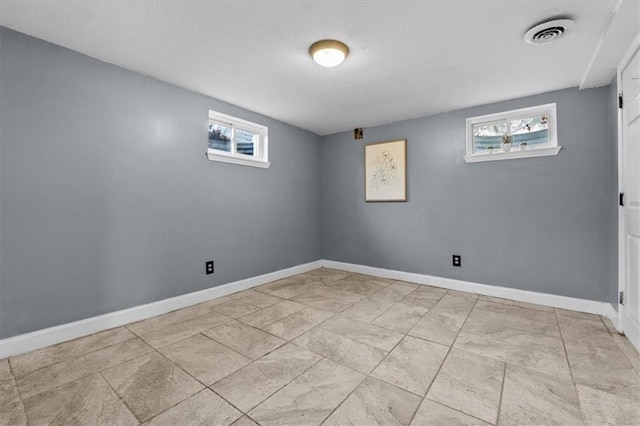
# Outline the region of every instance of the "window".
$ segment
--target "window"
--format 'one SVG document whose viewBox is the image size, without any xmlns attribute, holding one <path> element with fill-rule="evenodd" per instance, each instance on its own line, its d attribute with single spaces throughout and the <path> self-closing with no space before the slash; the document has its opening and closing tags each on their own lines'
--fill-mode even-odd
<svg viewBox="0 0 640 426">
<path fill-rule="evenodd" d="M 474 162 L 500 160 L 544 156 L 557 155 L 561 148 L 557 142 L 556 121 L 556 103 L 544 105 L 466 119 L 467 133 L 465 162 Z M 502 141 L 505 136 L 511 139 L 511 143 L 505 146 Z"/>
<path fill-rule="evenodd" d="M 266 168 L 270 165 L 268 161 L 268 127 L 212 111 L 209 111 L 209 142 L 207 155 L 210 160 Z"/>
</svg>

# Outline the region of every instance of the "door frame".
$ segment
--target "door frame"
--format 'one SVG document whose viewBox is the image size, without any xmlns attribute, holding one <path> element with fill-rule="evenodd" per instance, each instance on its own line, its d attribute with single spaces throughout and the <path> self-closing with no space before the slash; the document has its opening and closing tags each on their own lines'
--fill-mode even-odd
<svg viewBox="0 0 640 426">
<path fill-rule="evenodd" d="M 622 290 L 626 296 L 629 294 L 628 283 L 626 277 L 626 263 L 625 244 L 626 232 L 624 210 L 623 206 L 618 206 L 618 291 L 616 300 L 618 311 L 617 320 L 615 325 L 618 331 L 625 332 L 623 319 L 626 312 L 626 305 L 619 304 L 619 295 Z M 623 163 L 624 159 L 623 144 L 624 127 L 623 118 L 623 109 L 616 107 L 618 112 L 618 139 L 617 143 L 618 177 L 618 193 L 624 193 L 624 182 Z M 622 71 L 631 61 L 638 50 L 640 50 L 640 33 L 630 45 L 619 64 L 617 68 L 617 84 L 618 94 L 622 94 Z"/>
</svg>

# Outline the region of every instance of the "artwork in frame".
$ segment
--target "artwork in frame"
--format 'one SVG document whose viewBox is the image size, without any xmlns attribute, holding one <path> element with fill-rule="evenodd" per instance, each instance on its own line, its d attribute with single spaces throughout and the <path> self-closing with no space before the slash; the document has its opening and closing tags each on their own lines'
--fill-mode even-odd
<svg viewBox="0 0 640 426">
<path fill-rule="evenodd" d="M 407 202 L 406 155 L 406 139 L 393 141 L 383 142 L 365 145 L 365 202 Z"/>
</svg>

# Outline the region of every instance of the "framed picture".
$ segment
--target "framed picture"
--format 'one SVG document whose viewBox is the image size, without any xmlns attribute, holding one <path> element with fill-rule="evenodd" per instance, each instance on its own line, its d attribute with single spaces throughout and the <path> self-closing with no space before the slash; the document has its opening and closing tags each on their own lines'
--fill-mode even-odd
<svg viewBox="0 0 640 426">
<path fill-rule="evenodd" d="M 406 155 L 406 139 L 404 140 L 391 141 L 365 145 L 365 202 L 407 202 Z"/>
</svg>

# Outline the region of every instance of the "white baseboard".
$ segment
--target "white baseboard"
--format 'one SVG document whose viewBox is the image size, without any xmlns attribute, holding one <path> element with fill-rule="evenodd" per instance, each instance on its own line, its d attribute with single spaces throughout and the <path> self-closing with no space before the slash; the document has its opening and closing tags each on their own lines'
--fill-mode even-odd
<svg viewBox="0 0 640 426">
<path fill-rule="evenodd" d="M 323 262 L 319 260 L 313 262 L 218 286 L 174 297 L 151 303 L 48 328 L 0 340 L 0 359 L 21 354 L 39 348 L 56 344 L 105 330 L 166 313 L 257 286 L 320 268 Z"/>
<path fill-rule="evenodd" d="M 166 313 L 257 286 L 323 267 L 335 269 L 449 289 L 526 302 L 607 316 L 619 330 L 618 314 L 614 307 L 608 303 L 489 285 L 445 278 L 328 260 L 319 260 L 305 264 L 183 295 L 90 318 L 0 340 L 0 360 L 36 349 L 60 343 L 112 328 Z"/>
<path fill-rule="evenodd" d="M 437 287 L 519 301 L 576 311 L 608 316 L 617 327 L 617 312 L 610 303 L 529 291 L 490 285 L 420 274 L 405 272 L 374 267 L 328 260 L 322 260 L 323 267 L 370 275 Z"/>
</svg>

